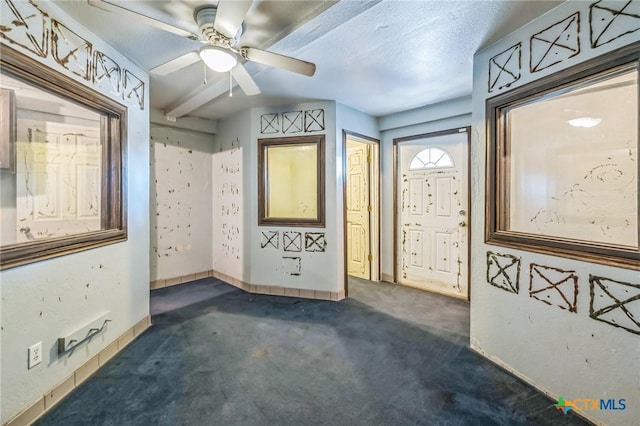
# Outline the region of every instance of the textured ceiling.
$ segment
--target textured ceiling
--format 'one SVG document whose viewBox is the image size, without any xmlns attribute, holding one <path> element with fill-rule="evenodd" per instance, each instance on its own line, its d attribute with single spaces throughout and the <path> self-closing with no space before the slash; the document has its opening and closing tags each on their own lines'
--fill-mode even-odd
<svg viewBox="0 0 640 426">
<path fill-rule="evenodd" d="M 409 1 L 384 0 L 379 1 L 344 0 L 339 2 L 263 0 L 255 1 L 245 20 L 246 29 L 240 44 L 263 48 L 317 63 L 316 75 L 310 78 L 252 63 L 246 65 L 263 92 L 259 96 L 247 97 L 236 86 L 230 99 L 227 92 L 209 101 L 228 87 L 228 74 L 207 73 L 208 85 L 203 85 L 203 65 L 197 63 L 168 76 L 160 77 L 151 75 L 150 106 L 167 111 L 198 95 L 201 99 L 189 114 L 206 118 L 221 118 L 244 108 L 318 99 L 332 99 L 375 116 L 380 116 L 471 94 L 473 53 L 481 47 L 493 42 L 561 3 L 557 1 Z M 80 1 L 59 0 L 54 2 L 101 38 L 146 70 L 198 48 L 199 43 L 137 23 L 135 19 L 116 16 Z M 194 32 L 198 32 L 192 16 L 194 9 L 210 2 L 196 1 L 128 1 L 120 3 L 131 9 Z"/>
</svg>

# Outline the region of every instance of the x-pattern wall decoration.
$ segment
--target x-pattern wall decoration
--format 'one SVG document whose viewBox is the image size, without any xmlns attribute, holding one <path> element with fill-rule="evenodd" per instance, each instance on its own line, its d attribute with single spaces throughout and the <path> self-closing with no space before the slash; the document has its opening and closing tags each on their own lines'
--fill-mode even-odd
<svg viewBox="0 0 640 426">
<path fill-rule="evenodd" d="M 589 279 L 590 287 L 590 309 L 589 316 L 593 319 L 607 323 L 615 327 L 618 327 L 635 334 L 640 334 L 640 284 L 634 284 L 615 280 L 605 277 L 590 275 Z"/>
<path fill-rule="evenodd" d="M 297 276 L 301 276 L 301 257 L 291 257 L 283 256 L 282 259 L 283 273 L 286 275 Z"/>
<path fill-rule="evenodd" d="M 591 47 L 596 48 L 611 42 L 621 37 L 629 35 L 640 30 L 640 0 L 600 0 L 590 5 L 589 14 Z"/>
<path fill-rule="evenodd" d="M 304 119 L 305 123 L 305 132 L 323 131 L 325 129 L 324 116 L 324 109 L 314 109 L 312 110 L 306 110 Z"/>
<path fill-rule="evenodd" d="M 91 61 L 93 48 L 91 43 L 78 35 L 61 23 L 55 20 L 51 20 L 51 29 L 52 55 L 55 61 L 64 68 L 86 80 L 91 80 Z"/>
<path fill-rule="evenodd" d="M 116 62 L 100 51 L 96 51 L 94 54 L 94 64 L 93 83 L 105 91 L 109 91 L 113 94 L 120 94 L 121 72 L 121 68 Z"/>
<path fill-rule="evenodd" d="M 489 60 L 489 92 L 505 88 L 509 86 L 520 79 L 521 75 L 521 61 L 522 52 L 521 43 L 517 43 L 500 53 L 496 55 Z"/>
<path fill-rule="evenodd" d="M 93 48 L 93 44 L 70 29 L 61 22 L 52 18 L 32 0 L 24 1 L 0 0 L 0 39 L 9 44 L 43 58 L 51 57 L 63 69 L 78 76 L 91 83 L 98 89 L 121 99 L 130 105 L 144 109 L 145 83 L 128 70 L 124 69 L 112 59 L 103 53 Z"/>
<path fill-rule="evenodd" d="M 144 97 L 145 87 L 144 82 L 137 78 L 137 77 L 127 70 L 125 70 L 124 87 L 124 100 L 129 102 L 135 105 L 139 106 L 140 109 L 144 109 Z"/>
<path fill-rule="evenodd" d="M 294 232 L 284 231 L 283 234 L 283 247 L 284 251 L 293 252 L 298 252 L 302 251 L 302 236 L 300 232 Z"/>
<path fill-rule="evenodd" d="M 265 114 L 261 115 L 261 123 L 260 132 L 263 134 L 272 134 L 279 133 L 280 130 L 279 115 L 278 113 L 273 113 L 271 114 Z"/>
<path fill-rule="evenodd" d="M 521 259 L 515 256 L 506 254 L 501 254 L 488 251 L 487 254 L 487 283 L 503 290 L 517 294 L 519 290 L 519 279 L 520 275 Z"/>
<path fill-rule="evenodd" d="M 305 232 L 305 251 L 310 252 L 325 252 L 326 246 L 327 245 L 325 236 L 325 232 Z"/>
<path fill-rule="evenodd" d="M 282 115 L 282 131 L 287 134 L 294 133 L 299 133 L 303 131 L 303 111 L 294 111 L 292 112 L 284 112 Z"/>
<path fill-rule="evenodd" d="M 551 267 L 532 263 L 530 266 L 529 296 L 550 305 L 554 305 L 573 313 L 577 312 L 578 278 L 575 272 L 571 270 L 567 271 Z"/>
<path fill-rule="evenodd" d="M 279 249 L 279 231 L 261 231 L 261 248 Z"/>
<path fill-rule="evenodd" d="M 570 16 L 533 35 L 530 40 L 530 72 L 537 72 L 557 64 L 580 53 L 580 41 L 579 37 L 580 27 L 580 14 L 577 12 Z"/>
<path fill-rule="evenodd" d="M 43 58 L 47 57 L 49 44 L 49 32 L 47 19 L 48 15 L 35 4 L 31 1 L 20 1 L 16 3 L 9 1 L 2 2 L 0 13 L 0 37 L 15 45 Z"/>
</svg>

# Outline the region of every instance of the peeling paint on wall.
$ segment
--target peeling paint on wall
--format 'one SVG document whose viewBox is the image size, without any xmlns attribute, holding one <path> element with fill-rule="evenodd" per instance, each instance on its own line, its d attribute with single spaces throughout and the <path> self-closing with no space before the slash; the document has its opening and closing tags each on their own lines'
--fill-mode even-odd
<svg viewBox="0 0 640 426">
<path fill-rule="evenodd" d="M 153 175 L 153 186 L 151 224 L 151 260 L 152 280 L 169 278 L 176 276 L 185 275 L 211 269 L 211 212 L 206 206 L 211 196 L 212 165 L 211 160 L 213 145 L 210 137 L 163 127 L 152 127 L 151 140 Z M 224 231 L 230 235 L 237 231 L 230 228 Z"/>
<path fill-rule="evenodd" d="M 241 168 L 242 162 L 242 150 L 238 148 L 240 143 L 239 138 L 233 138 L 221 144 L 219 153 L 214 154 L 213 161 L 213 172 L 214 192 L 213 207 L 214 227 L 213 232 L 214 242 L 213 255 L 217 262 L 224 264 L 226 269 L 220 272 L 228 273 L 232 270 L 242 270 L 242 178 Z M 221 269 L 214 264 L 216 270 Z"/>
<path fill-rule="evenodd" d="M 284 275 L 299 276 L 302 274 L 301 265 L 301 257 L 288 257 L 284 256 L 286 257 L 282 257 L 282 266 Z"/>
</svg>

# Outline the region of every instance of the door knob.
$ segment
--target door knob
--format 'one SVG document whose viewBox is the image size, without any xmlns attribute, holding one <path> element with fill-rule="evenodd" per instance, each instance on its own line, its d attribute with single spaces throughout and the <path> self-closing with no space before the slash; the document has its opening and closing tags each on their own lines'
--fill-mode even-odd
<svg viewBox="0 0 640 426">
<path fill-rule="evenodd" d="M 459 224 L 460 227 L 466 227 L 467 225 L 465 221 L 461 221 Z"/>
</svg>

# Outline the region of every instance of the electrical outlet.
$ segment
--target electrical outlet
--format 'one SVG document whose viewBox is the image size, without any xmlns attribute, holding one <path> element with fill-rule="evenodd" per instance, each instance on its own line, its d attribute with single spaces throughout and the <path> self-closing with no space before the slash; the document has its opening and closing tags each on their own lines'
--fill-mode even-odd
<svg viewBox="0 0 640 426">
<path fill-rule="evenodd" d="M 39 342 L 28 348 L 28 370 L 36 366 L 42 362 L 42 342 Z"/>
</svg>

